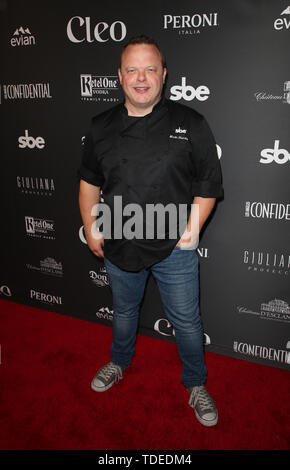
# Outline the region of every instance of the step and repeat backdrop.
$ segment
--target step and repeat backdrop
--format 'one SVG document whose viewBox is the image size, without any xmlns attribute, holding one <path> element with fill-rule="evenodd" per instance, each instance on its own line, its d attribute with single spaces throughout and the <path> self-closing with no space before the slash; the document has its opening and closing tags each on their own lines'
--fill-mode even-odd
<svg viewBox="0 0 290 470">
<path fill-rule="evenodd" d="M 141 7 L 132 0 L 121 2 L 97 2 L 92 0 L 48 1 L 0 0 L 1 33 L 0 40 L 2 63 L 0 82 L 1 138 L 1 201 L 2 223 L 1 236 L 0 297 L 16 302 L 55 312 L 111 326 L 113 316 L 111 292 L 103 262 L 94 256 L 87 247 L 78 206 L 78 171 L 84 138 L 93 116 L 119 103 L 123 97 L 117 74 L 120 53 L 124 44 L 133 36 L 143 33 L 155 37 L 166 55 L 168 73 L 165 96 L 195 109 L 206 117 L 214 134 L 223 173 L 224 199 L 219 201 L 202 234 L 198 250 L 200 269 L 200 303 L 206 350 L 285 369 L 290 369 L 290 274 L 289 228 L 290 222 L 289 177 L 290 143 L 290 66 L 289 62 L 290 12 L 289 0 L 218 0 L 146 1 Z M 141 310 L 139 333 L 174 342 L 174 331 L 164 314 L 155 281 L 150 276 Z"/>
</svg>

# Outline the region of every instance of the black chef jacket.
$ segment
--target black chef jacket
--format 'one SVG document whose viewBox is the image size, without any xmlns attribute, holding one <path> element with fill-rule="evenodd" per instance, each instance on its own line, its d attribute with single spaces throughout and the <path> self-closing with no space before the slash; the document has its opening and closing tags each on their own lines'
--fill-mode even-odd
<svg viewBox="0 0 290 470">
<path fill-rule="evenodd" d="M 104 201 L 114 212 L 114 196 L 122 196 L 123 207 L 129 203 L 137 203 L 144 208 L 146 204 L 187 204 L 189 215 L 194 196 L 220 198 L 223 194 L 221 170 L 213 135 L 204 117 L 193 109 L 178 103 L 162 98 L 154 107 L 151 113 L 143 117 L 130 117 L 123 103 L 116 106 L 94 117 L 85 140 L 82 162 L 78 173 L 80 178 L 90 184 L 101 187 Z M 105 239 L 104 254 L 112 263 L 126 271 L 138 271 L 143 268 L 147 268 L 168 256 L 174 248 L 180 237 L 170 239 L 167 232 L 164 239 Z"/>
</svg>

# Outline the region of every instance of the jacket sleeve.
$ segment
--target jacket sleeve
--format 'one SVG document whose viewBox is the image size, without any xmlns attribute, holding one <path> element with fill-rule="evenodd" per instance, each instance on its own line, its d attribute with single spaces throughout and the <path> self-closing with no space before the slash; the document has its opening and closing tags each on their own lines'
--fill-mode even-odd
<svg viewBox="0 0 290 470">
<path fill-rule="evenodd" d="M 101 187 L 104 181 L 104 178 L 99 164 L 98 163 L 97 155 L 93 138 L 92 125 L 85 138 L 82 155 L 81 164 L 78 170 L 78 177 L 83 180 L 90 184 Z"/>
<path fill-rule="evenodd" d="M 201 116 L 198 123 L 191 127 L 191 134 L 192 154 L 194 162 L 195 172 L 192 183 L 192 192 L 193 196 L 198 196 L 208 198 L 221 198 L 224 193 L 222 183 L 222 175 L 220 162 L 217 153 L 216 143 L 211 130 L 207 122 L 203 116 Z"/>
</svg>

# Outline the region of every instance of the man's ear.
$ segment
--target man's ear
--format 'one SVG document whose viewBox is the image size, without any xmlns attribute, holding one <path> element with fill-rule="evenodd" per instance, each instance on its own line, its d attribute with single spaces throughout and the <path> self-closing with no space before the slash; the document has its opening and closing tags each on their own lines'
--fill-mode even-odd
<svg viewBox="0 0 290 470">
<path fill-rule="evenodd" d="M 118 72 L 119 80 L 122 86 L 122 73 L 120 68 L 118 68 Z"/>
<path fill-rule="evenodd" d="M 165 81 L 167 73 L 167 70 L 164 66 L 163 75 L 163 83 L 164 85 Z"/>
</svg>

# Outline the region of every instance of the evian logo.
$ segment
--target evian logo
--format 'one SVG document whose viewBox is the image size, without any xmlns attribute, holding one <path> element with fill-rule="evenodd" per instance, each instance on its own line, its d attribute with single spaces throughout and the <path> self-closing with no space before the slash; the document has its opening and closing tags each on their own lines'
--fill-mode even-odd
<svg viewBox="0 0 290 470">
<path fill-rule="evenodd" d="M 290 4 L 286 9 L 282 11 L 280 15 L 282 16 L 283 15 L 283 18 L 277 18 L 274 22 L 274 29 L 278 31 L 285 30 L 286 28 L 286 30 L 290 29 L 290 17 L 287 18 L 285 15 L 290 15 Z"/>
<path fill-rule="evenodd" d="M 96 316 L 99 318 L 111 321 L 113 321 L 113 310 L 108 307 L 102 307 L 96 312 Z"/>
<path fill-rule="evenodd" d="M 110 39 L 116 42 L 122 41 L 126 36 L 127 31 L 125 24 L 121 21 L 115 21 L 110 25 L 103 21 L 97 22 L 94 27 L 91 24 L 91 18 L 87 17 L 83 18 L 79 16 L 74 16 L 68 21 L 67 28 L 67 35 L 69 40 L 74 43 L 80 43 L 84 42 L 92 43 L 96 41 L 102 43 L 109 41 Z"/>
<path fill-rule="evenodd" d="M 13 36 L 10 41 L 11 46 L 15 47 L 16 46 L 26 46 L 35 45 L 35 38 L 31 33 L 28 27 L 24 29 L 21 25 L 21 27 L 17 28 L 13 34 Z"/>
</svg>

